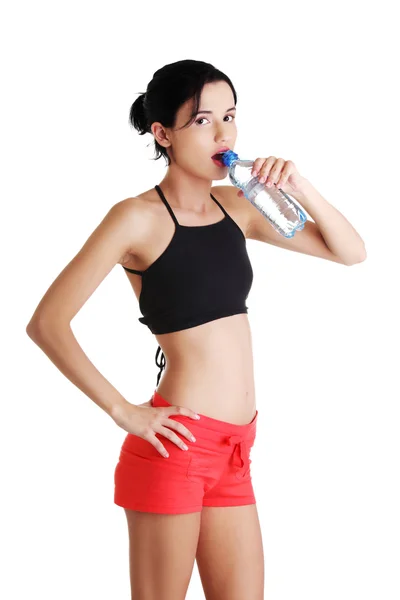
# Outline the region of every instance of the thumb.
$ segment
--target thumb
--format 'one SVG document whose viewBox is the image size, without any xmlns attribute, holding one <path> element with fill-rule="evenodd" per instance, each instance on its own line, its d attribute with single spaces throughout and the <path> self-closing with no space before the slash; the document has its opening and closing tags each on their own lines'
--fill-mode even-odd
<svg viewBox="0 0 400 600">
<path fill-rule="evenodd" d="M 244 194 L 242 190 L 240 190 L 237 195 L 239 196 L 237 197 L 244 197 Z"/>
<path fill-rule="evenodd" d="M 135 405 L 140 407 L 142 406 L 144 406 L 151 407 L 152 405 L 152 401 L 150 398 L 150 400 L 145 402 L 141 404 Z"/>
</svg>

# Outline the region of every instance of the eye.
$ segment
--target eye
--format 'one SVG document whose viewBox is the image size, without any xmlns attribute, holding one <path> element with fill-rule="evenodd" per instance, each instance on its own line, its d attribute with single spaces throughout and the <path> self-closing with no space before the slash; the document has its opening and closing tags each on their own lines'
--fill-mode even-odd
<svg viewBox="0 0 400 600">
<path fill-rule="evenodd" d="M 200 121 L 205 120 L 203 119 L 209 120 L 204 117 L 202 117 L 200 118 L 196 121 L 196 124 L 200 124 Z M 235 119 L 235 116 L 233 115 L 227 115 L 225 116 L 232 117 L 232 119 Z"/>
</svg>

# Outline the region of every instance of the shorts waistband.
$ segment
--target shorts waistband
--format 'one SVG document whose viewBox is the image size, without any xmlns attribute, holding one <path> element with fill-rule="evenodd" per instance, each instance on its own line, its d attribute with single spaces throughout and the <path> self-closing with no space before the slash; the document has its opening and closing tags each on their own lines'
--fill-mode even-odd
<svg viewBox="0 0 400 600">
<path fill-rule="evenodd" d="M 198 424 L 202 427 L 216 432 L 221 434 L 238 436 L 243 438 L 255 436 L 258 416 L 258 409 L 250 423 L 241 425 L 227 422 L 210 417 L 201 413 L 197 413 L 200 415 L 201 419 L 198 421 L 190 419 L 193 424 Z M 161 406 L 172 406 L 169 402 L 155 390 L 151 399 L 152 406 L 156 407 Z"/>
</svg>

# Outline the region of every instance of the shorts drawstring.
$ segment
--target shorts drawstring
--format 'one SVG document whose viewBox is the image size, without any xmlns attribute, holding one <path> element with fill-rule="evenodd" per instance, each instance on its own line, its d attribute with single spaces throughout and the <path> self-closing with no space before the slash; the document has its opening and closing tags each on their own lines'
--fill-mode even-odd
<svg viewBox="0 0 400 600">
<path fill-rule="evenodd" d="M 231 445 L 235 445 L 234 454 L 235 457 L 235 451 L 238 447 L 239 451 L 239 456 L 241 460 L 240 468 L 237 470 L 238 474 L 242 470 L 242 477 L 245 477 L 250 467 L 250 463 L 248 455 L 248 451 L 245 438 L 241 436 L 237 435 L 232 435 L 227 438 L 227 443 Z"/>
</svg>

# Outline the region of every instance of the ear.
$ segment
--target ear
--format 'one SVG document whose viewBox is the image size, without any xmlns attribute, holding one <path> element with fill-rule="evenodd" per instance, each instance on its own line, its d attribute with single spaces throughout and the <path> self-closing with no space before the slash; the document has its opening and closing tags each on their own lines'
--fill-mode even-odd
<svg viewBox="0 0 400 600">
<path fill-rule="evenodd" d="M 151 127 L 151 132 L 152 130 L 153 135 L 158 143 L 165 148 L 171 146 L 171 143 L 169 139 L 166 131 L 162 125 L 158 122 L 154 122 Z"/>
</svg>

